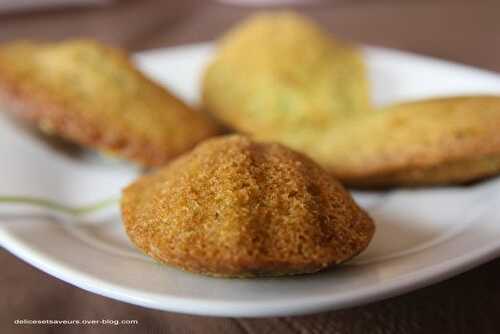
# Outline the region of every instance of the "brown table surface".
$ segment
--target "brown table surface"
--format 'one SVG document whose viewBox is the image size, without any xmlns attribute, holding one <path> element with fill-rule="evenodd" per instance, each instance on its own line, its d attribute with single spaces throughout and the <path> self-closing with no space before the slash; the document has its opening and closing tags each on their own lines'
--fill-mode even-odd
<svg viewBox="0 0 500 334">
<path fill-rule="evenodd" d="M 215 333 L 500 333 L 500 259 L 433 286 L 387 300 L 349 309 L 299 317 L 256 319 L 236 319 L 192 316 L 151 310 L 119 302 L 81 290 L 54 278 L 24 263 L 0 248 L 0 333 L 52 332 L 56 329 L 66 333 L 81 332 L 119 332 Z M 314 17 L 336 35 L 358 42 L 407 50 L 500 71 L 500 1 L 416 0 L 397 1 L 339 0 L 295 8 Z M 210 40 L 215 38 L 228 27 L 255 9 L 220 4 L 210 1 L 164 1 L 146 0 L 142 1 L 121 1 L 111 7 L 46 10 L 28 13 L 0 14 L 0 42 L 21 38 L 56 40 L 78 36 L 89 36 L 133 51 Z M 75 327 L 13 326 L 14 319 L 137 319 L 140 323 L 135 326 L 103 326 Z"/>
</svg>

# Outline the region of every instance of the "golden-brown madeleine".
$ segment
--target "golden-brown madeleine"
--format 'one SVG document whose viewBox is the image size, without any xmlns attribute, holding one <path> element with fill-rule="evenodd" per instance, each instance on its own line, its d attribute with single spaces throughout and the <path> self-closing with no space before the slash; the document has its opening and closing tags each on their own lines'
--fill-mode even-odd
<svg viewBox="0 0 500 334">
<path fill-rule="evenodd" d="M 0 47 L 0 98 L 4 105 L 22 116 L 35 122 L 43 131 L 55 134 L 83 145 L 113 154 L 149 166 L 160 165 L 192 147 L 199 141 L 216 133 L 213 123 L 203 115 L 192 110 L 185 104 L 166 90 L 140 73 L 125 53 L 90 40 L 75 40 L 51 44 L 24 42 L 7 44 Z"/>
<path fill-rule="evenodd" d="M 315 134 L 345 118 L 370 111 L 369 86 L 361 53 L 355 46 L 335 40 L 306 18 L 290 12 L 280 12 L 256 15 L 226 34 L 219 43 L 214 60 L 206 69 L 202 88 L 204 108 L 228 126 L 259 139 L 276 141 L 297 149 L 302 150 L 312 144 Z"/>
<path fill-rule="evenodd" d="M 134 244 L 146 254 L 163 263 L 175 266 L 185 270 L 216 276 L 244 277 L 259 276 L 272 276 L 315 272 L 348 260 L 366 248 L 374 233 L 374 224 L 367 214 L 359 208 L 346 190 L 328 173 L 307 157 L 278 144 L 256 143 L 245 137 L 234 135 L 207 140 L 154 174 L 142 177 L 124 190 L 121 206 L 126 231 Z"/>
<path fill-rule="evenodd" d="M 471 96 L 469 97 L 455 97 L 418 101 L 391 106 L 367 116 L 354 119 L 332 130 L 330 134 L 318 141 L 318 145 L 310 153 L 326 168 L 333 172 L 338 179 L 349 185 L 362 186 L 427 185 L 439 184 L 461 183 L 480 179 L 500 172 L 500 97 L 490 96 Z"/>
</svg>

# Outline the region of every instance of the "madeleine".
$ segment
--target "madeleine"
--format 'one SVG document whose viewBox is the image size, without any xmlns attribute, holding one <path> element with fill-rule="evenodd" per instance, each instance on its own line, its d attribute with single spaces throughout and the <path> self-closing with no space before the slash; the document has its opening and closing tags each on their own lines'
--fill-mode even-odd
<svg viewBox="0 0 500 334">
<path fill-rule="evenodd" d="M 348 260 L 366 248 L 374 233 L 374 223 L 366 213 L 358 207 L 347 191 L 329 174 L 308 158 L 279 144 L 256 143 L 245 137 L 235 135 L 207 140 L 194 149 L 153 174 L 142 177 L 124 190 L 121 206 L 126 231 L 131 240 L 140 250 L 160 262 L 189 271 L 215 276 L 243 277 L 262 276 L 274 276 L 317 272 Z"/>
</svg>

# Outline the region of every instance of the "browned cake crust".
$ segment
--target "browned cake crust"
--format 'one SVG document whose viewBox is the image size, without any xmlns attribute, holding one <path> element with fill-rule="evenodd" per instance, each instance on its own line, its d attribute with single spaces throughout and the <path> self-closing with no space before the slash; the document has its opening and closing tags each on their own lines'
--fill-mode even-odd
<svg viewBox="0 0 500 334">
<path fill-rule="evenodd" d="M 97 149 L 148 166 L 161 165 L 192 147 L 198 142 L 216 133 L 216 128 L 212 122 L 202 114 L 192 110 L 188 106 L 137 70 L 125 53 L 105 46 L 93 41 L 77 40 L 53 44 L 26 42 L 11 43 L 0 47 L 0 101 L 6 110 L 12 111 L 25 119 L 33 121 L 44 132 L 57 135 L 88 147 Z"/>
<path fill-rule="evenodd" d="M 329 135 L 322 138 L 310 153 L 327 169 L 345 184 L 356 186 L 366 186 L 434 185 L 469 182 L 500 173 L 500 96 L 465 96 L 461 97 L 438 98 L 405 103 L 391 106 L 370 115 L 353 119 L 332 129 Z"/>
<path fill-rule="evenodd" d="M 421 186 L 457 184 L 465 184 L 497 175 L 500 171 L 500 155 L 498 156 L 489 156 L 481 158 L 449 162 L 434 166 L 424 167 L 409 168 L 396 171 L 382 173 L 365 176 L 346 174 L 342 176 L 343 182 L 351 186 L 361 188 L 380 188 L 392 186 Z"/>
<path fill-rule="evenodd" d="M 244 137 L 235 135 L 208 140 L 201 144 L 193 151 L 179 158 L 154 174 L 142 177 L 124 190 L 121 206 L 125 228 L 132 242 L 141 250 L 158 261 L 189 271 L 216 276 L 246 277 L 257 276 L 272 276 L 315 272 L 348 260 L 366 248 L 374 233 L 375 228 L 372 220 L 353 200 L 340 184 L 314 162 L 303 155 L 278 144 L 268 144 L 256 143 Z"/>
</svg>

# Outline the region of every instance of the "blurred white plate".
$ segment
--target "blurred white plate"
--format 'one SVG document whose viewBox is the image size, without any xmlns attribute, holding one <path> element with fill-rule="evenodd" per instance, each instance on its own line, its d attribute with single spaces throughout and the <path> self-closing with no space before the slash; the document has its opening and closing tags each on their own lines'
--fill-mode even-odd
<svg viewBox="0 0 500 334">
<path fill-rule="evenodd" d="M 65 221 L 56 224 L 56 219 L 33 209 L 0 207 L 0 243 L 14 254 L 44 271 L 81 288 L 119 300 L 156 309 L 197 314 L 227 316 L 264 316 L 299 314 L 351 306 L 393 296 L 439 281 L 478 265 L 500 255 L 500 177 L 473 186 L 355 193 L 356 197 L 377 222 L 377 232 L 373 242 L 363 254 L 347 265 L 320 274 L 273 279 L 216 279 L 188 273 L 156 264 L 136 251 L 128 241 L 121 226 L 117 209 L 104 213 L 87 222 Z M 74 204 L 83 204 L 115 194 L 138 173 L 135 169 L 122 164 L 103 162 L 91 156 L 77 159 L 57 153 L 35 138 L 22 131 L 0 113 L 0 176 L 0 194 L 39 195 Z M 378 105 L 402 100 L 453 94 L 500 92 L 500 77 L 495 74 L 438 60 L 380 48 L 366 48 L 365 53 L 374 87 L 374 99 Z M 200 74 L 212 51 L 210 44 L 146 52 L 137 56 L 138 63 L 149 74 L 189 101 L 196 102 Z"/>
</svg>

